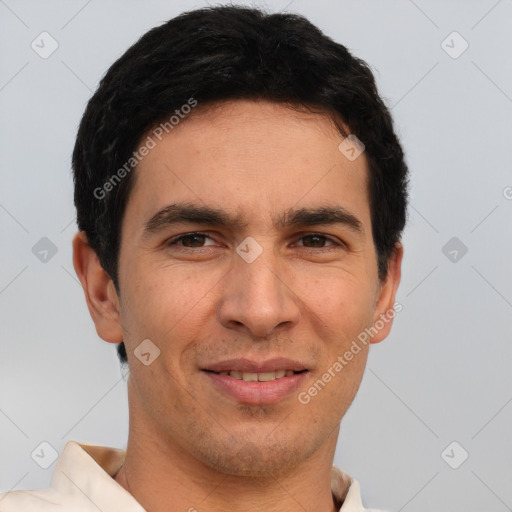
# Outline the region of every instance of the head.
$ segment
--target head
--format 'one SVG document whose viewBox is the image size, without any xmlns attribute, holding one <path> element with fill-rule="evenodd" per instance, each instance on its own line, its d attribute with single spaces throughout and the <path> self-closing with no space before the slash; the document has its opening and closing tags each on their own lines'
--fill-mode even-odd
<svg viewBox="0 0 512 512">
<path fill-rule="evenodd" d="M 129 363 L 133 403 L 144 423 L 209 465 L 236 475 L 289 467 L 335 440 L 338 424 L 354 398 L 362 378 L 369 344 L 384 340 L 391 327 L 402 254 L 400 238 L 406 219 L 407 169 L 388 109 L 380 98 L 370 68 L 299 15 L 266 14 L 258 10 L 231 6 L 191 10 L 148 32 L 111 66 L 88 104 L 79 129 L 73 156 L 78 233 L 74 241 L 74 260 L 98 334 L 106 341 L 117 344 L 120 361 Z M 302 369 L 295 391 L 278 400 L 236 399 L 219 388 L 218 374 L 226 360 L 266 361 L 274 357 L 287 358 Z M 355 160 L 346 150 L 355 135 L 365 149 Z M 356 156 L 362 146 L 353 146 Z"/>
</svg>

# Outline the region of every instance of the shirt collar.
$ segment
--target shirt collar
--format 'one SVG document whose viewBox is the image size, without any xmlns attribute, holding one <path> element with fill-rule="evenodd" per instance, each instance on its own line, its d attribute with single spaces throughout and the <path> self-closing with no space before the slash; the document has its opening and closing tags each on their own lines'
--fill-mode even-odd
<svg viewBox="0 0 512 512">
<path fill-rule="evenodd" d="M 69 441 L 65 446 L 55 468 L 52 479 L 52 487 L 71 501 L 75 498 L 79 501 L 89 500 L 99 510 L 115 512 L 145 512 L 144 508 L 134 499 L 132 495 L 116 482 L 113 478 L 123 463 L 126 451 L 114 448 L 80 444 L 74 441 Z"/>
<path fill-rule="evenodd" d="M 136 501 L 134 497 L 113 479 L 119 470 L 123 463 L 126 451 L 115 448 L 82 444 L 70 440 L 65 446 L 53 473 L 52 486 L 55 490 L 71 499 L 75 498 L 81 500 L 87 499 L 100 510 L 107 510 L 113 512 L 145 512 L 144 508 Z M 331 487 L 333 495 L 337 503 L 343 503 L 338 512 L 365 512 L 361 500 L 359 483 L 349 475 L 333 465 L 331 476 Z"/>
</svg>

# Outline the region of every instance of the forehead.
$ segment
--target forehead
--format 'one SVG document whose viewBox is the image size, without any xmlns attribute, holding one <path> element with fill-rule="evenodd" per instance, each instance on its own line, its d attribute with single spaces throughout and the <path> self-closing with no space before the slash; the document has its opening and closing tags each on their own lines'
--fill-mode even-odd
<svg viewBox="0 0 512 512">
<path fill-rule="evenodd" d="M 158 210 L 173 202 L 185 202 L 206 205 L 236 213 L 244 222 L 272 220 L 284 211 L 294 207 L 308 207 L 320 205 L 339 205 L 358 214 L 363 222 L 369 222 L 369 209 L 367 189 L 367 163 L 364 154 L 351 162 L 338 148 L 343 139 L 329 114 L 298 111 L 280 104 L 263 101 L 236 100 L 205 107 L 198 105 L 191 115 L 186 116 L 169 131 L 156 137 L 154 130 L 147 133 L 142 140 L 153 139 L 152 148 L 138 165 L 135 174 L 135 184 L 128 204 L 127 215 L 133 213 L 144 222 Z"/>
</svg>

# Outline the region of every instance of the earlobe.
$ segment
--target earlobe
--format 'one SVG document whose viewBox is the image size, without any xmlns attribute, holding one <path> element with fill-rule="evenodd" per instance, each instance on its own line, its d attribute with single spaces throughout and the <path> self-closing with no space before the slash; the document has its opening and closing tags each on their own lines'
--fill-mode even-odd
<svg viewBox="0 0 512 512">
<path fill-rule="evenodd" d="M 381 284 L 375 309 L 373 320 L 373 335 L 371 339 L 371 343 L 377 343 L 384 340 L 390 332 L 394 317 L 397 311 L 395 300 L 397 291 L 401 277 L 401 267 L 403 256 L 403 247 L 401 243 L 397 243 L 393 252 L 388 261 L 388 269 L 386 277 Z"/>
<path fill-rule="evenodd" d="M 78 277 L 82 285 L 90 314 L 95 324 L 97 333 L 103 340 L 113 343 L 119 343 L 123 341 L 123 337 L 120 320 L 120 313 L 119 300 L 112 280 L 102 267 L 95 252 L 89 244 L 86 234 L 82 231 L 77 233 L 73 240 L 73 264 Z"/>
</svg>

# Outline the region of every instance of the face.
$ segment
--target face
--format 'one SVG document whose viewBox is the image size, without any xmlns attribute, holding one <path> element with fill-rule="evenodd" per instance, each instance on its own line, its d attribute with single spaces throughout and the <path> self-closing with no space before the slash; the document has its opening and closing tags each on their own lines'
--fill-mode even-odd
<svg viewBox="0 0 512 512">
<path fill-rule="evenodd" d="M 337 149 L 343 139 L 327 115 L 300 113 L 275 103 L 236 100 L 196 112 L 163 137 L 137 167 L 135 184 L 123 220 L 119 267 L 119 318 L 130 366 L 129 390 L 131 412 L 136 411 L 138 425 L 165 445 L 176 447 L 212 468 L 232 475 L 259 475 L 286 470 L 327 449 L 334 452 L 339 423 L 356 394 L 364 369 L 369 345 L 356 340 L 392 307 L 399 276 L 399 262 L 391 262 L 387 281 L 379 282 L 368 198 L 368 172 L 364 153 L 352 162 Z M 392 323 L 388 320 L 371 341 L 379 341 L 386 336 Z"/>
</svg>

